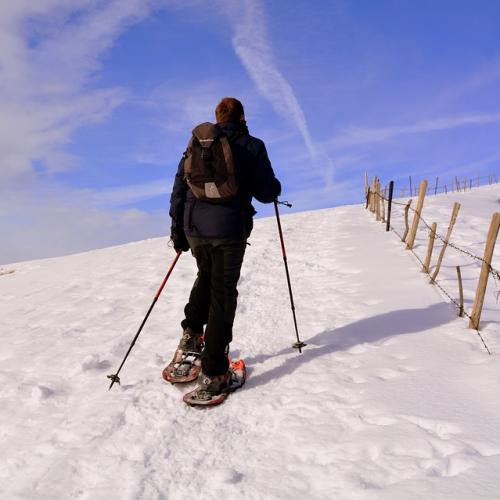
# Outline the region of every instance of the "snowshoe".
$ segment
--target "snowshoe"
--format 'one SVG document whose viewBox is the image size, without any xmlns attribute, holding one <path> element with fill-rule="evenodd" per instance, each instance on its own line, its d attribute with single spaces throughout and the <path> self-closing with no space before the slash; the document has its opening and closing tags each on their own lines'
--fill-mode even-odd
<svg viewBox="0 0 500 500">
<path fill-rule="evenodd" d="M 201 371 L 201 353 L 203 349 L 203 339 L 202 334 L 195 333 L 188 327 L 184 332 L 178 347 L 171 362 L 163 370 L 162 375 L 165 380 L 173 384 L 178 383 L 188 383 L 197 379 Z"/>
<path fill-rule="evenodd" d="M 240 359 L 236 361 L 230 361 L 229 371 L 224 375 L 214 377 L 204 376 L 200 385 L 194 390 L 185 394 L 182 401 L 191 406 L 214 406 L 222 403 L 228 396 L 232 392 L 244 385 L 246 378 L 246 369 L 244 361 Z"/>
</svg>

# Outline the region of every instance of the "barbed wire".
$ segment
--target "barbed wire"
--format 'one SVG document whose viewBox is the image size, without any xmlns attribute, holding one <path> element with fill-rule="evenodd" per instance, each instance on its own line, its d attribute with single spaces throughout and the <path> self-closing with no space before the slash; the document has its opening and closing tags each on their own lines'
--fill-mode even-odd
<svg viewBox="0 0 500 500">
<path fill-rule="evenodd" d="M 500 282 L 500 273 L 497 269 L 493 268 L 491 264 L 487 262 L 481 257 L 474 254 L 468 250 L 462 248 L 455 244 L 450 241 L 447 241 L 445 237 L 434 231 L 435 236 L 440 240 L 446 245 L 465 255 L 474 260 L 480 261 L 482 264 L 486 264 L 489 272 L 492 276 L 496 283 L 497 281 Z M 414 213 L 418 216 L 419 220 L 431 231 L 433 231 L 432 227 L 428 223 L 415 208 L 411 207 L 408 203 L 404 203 L 398 202 L 393 199 L 391 203 L 402 206 L 406 208 L 407 207 Z M 385 197 L 379 193 L 369 191 L 373 194 L 379 197 L 383 200 L 388 202 L 389 200 Z"/>
<path fill-rule="evenodd" d="M 480 183 L 487 179 L 488 185 L 497 184 L 500 177 L 500 173 L 493 173 L 462 180 L 459 180 L 458 176 L 454 176 L 450 183 L 443 183 L 443 178 L 441 184 L 439 182 L 439 175 L 436 179 L 436 184 L 434 187 L 429 184 L 427 195 L 447 194 L 454 192 L 463 192 L 479 187 Z M 407 177 L 400 177 L 392 180 L 398 181 L 398 184 L 403 185 L 399 189 L 403 198 L 408 190 L 410 196 L 417 196 L 420 177 L 410 175 Z M 408 185 L 409 178 L 411 178 L 413 186 L 410 191 L 410 185 Z"/>
<path fill-rule="evenodd" d="M 431 283 L 437 286 L 446 297 L 471 321 L 474 326 L 475 323 L 471 316 L 467 313 L 461 305 L 436 281 L 431 279 Z M 489 355 L 492 354 L 480 332 L 478 328 L 475 325 L 474 327 L 481 341 Z M 411 247 L 409 249 L 422 266 L 425 267 L 424 263 L 415 251 Z M 390 229 L 402 240 L 402 235 L 391 225 L 389 225 Z M 429 275 L 429 273 L 426 274 Z"/>
</svg>

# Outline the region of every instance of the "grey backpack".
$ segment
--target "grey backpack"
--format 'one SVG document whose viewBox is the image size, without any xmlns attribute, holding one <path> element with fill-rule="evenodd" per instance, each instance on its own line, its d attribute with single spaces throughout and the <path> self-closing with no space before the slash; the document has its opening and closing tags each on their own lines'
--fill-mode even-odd
<svg viewBox="0 0 500 500">
<path fill-rule="evenodd" d="M 184 169 L 184 178 L 196 198 L 214 203 L 222 203 L 230 200 L 236 195 L 238 188 L 233 157 L 228 137 L 224 133 L 222 129 L 215 124 L 207 122 L 199 125 L 194 129 L 185 154 Z"/>
</svg>

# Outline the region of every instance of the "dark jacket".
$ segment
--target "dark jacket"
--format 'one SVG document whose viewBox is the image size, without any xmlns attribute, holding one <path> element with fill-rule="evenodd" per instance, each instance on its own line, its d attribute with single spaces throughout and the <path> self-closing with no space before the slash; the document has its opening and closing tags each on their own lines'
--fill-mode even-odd
<svg viewBox="0 0 500 500">
<path fill-rule="evenodd" d="M 173 188 L 170 201 L 170 215 L 172 219 L 172 234 L 184 231 L 186 235 L 213 238 L 247 238 L 253 226 L 252 217 L 256 213 L 251 203 L 253 197 L 263 203 L 270 203 L 278 197 L 281 191 L 281 186 L 274 174 L 264 143 L 260 139 L 250 136 L 246 124 L 224 123 L 219 125 L 229 138 L 235 164 L 239 187 L 237 195 L 227 203 L 219 204 L 212 203 L 195 198 L 184 179 L 184 156 L 180 161 Z"/>
</svg>

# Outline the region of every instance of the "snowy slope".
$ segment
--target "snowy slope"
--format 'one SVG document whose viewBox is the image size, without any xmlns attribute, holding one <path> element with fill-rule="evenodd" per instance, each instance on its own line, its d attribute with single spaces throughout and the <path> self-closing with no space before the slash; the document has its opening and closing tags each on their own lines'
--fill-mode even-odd
<svg viewBox="0 0 500 500">
<path fill-rule="evenodd" d="M 429 285 L 415 260 L 393 233 L 389 234 L 359 205 L 282 217 L 301 335 L 308 345 L 302 356 L 290 348 L 295 337 L 274 219 L 257 220 L 242 272 L 233 354 L 246 357 L 250 377 L 244 389 L 232 395 L 223 406 L 204 411 L 186 407 L 180 400 L 185 389 L 164 384 L 160 374 L 178 342 L 183 307 L 196 272 L 193 259 L 184 254 L 121 374 L 122 386 L 109 392 L 106 374 L 115 372 L 174 255 L 162 238 L 60 258 L 14 264 L 5 268 L 16 272 L 0 276 L 1 349 L 0 354 L 0 497 L 8 499 L 141 499 L 228 498 L 235 495 L 247 499 L 491 499 L 500 498 L 500 314 L 490 286 L 484 314 L 484 335 L 494 355 L 488 356 L 475 333 L 433 286 Z M 441 196 L 428 200 L 423 212 L 444 229 L 455 198 L 463 204 L 455 234 L 457 243 L 474 248 L 481 256 L 491 213 L 498 211 L 499 187 L 490 187 L 459 195 Z M 469 301 L 480 269 L 474 263 L 468 271 L 466 289 Z M 443 280 L 453 292 L 454 261 L 444 260 Z M 416 252 L 425 253 L 424 231 Z"/>
</svg>

